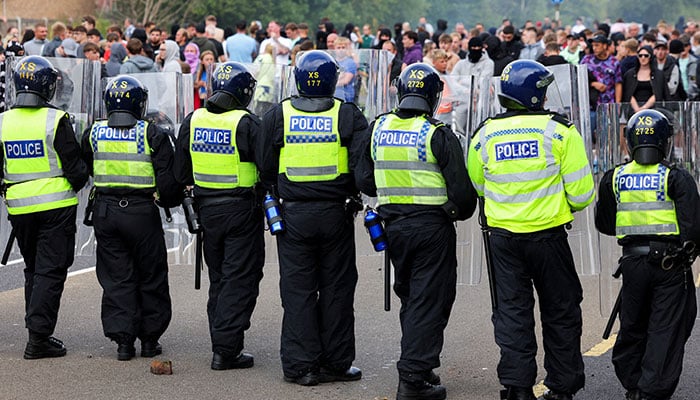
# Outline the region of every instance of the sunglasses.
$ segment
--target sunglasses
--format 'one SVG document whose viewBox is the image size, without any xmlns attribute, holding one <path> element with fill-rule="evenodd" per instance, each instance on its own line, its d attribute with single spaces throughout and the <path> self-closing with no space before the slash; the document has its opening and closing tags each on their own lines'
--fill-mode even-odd
<svg viewBox="0 0 700 400">
<path fill-rule="evenodd" d="M 638 54 L 638 57 L 641 58 L 650 58 L 650 55 L 648 54 Z"/>
</svg>

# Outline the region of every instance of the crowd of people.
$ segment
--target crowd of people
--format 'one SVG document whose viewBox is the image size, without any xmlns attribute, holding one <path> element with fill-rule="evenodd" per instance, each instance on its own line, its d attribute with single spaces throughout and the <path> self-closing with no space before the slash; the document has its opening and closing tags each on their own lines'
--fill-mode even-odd
<svg viewBox="0 0 700 400">
<path fill-rule="evenodd" d="M 176 207 L 186 197 L 195 201 L 210 284 L 207 303 L 213 370 L 252 368 L 255 357 L 245 352 L 244 338 L 256 303 L 265 260 L 263 214 L 276 237 L 283 315 L 280 354 L 284 381 L 304 386 L 362 379 L 362 371 L 355 366 L 354 299 L 358 279 L 353 220 L 362 207 L 361 194 L 377 198 L 377 212 L 385 227 L 386 254 L 395 268 L 394 291 L 401 300 L 401 355 L 398 361 L 397 399 L 443 400 L 448 395 L 437 373 L 445 330 L 456 295 L 456 221 L 469 219 L 479 207 L 491 279 L 495 340 L 501 350 L 498 370 L 502 400 L 534 400 L 533 387 L 537 373 L 533 291 L 539 297 L 545 358 L 547 400 L 570 400 L 586 383 L 580 345 L 582 288 L 567 239 L 567 225 L 596 198 L 594 183 L 582 136 L 568 118 L 543 108 L 548 87 L 555 79 L 546 65 L 572 63 L 589 67 L 591 106 L 624 100 L 630 102 L 629 162 L 606 172 L 600 184 L 595 226 L 604 234 L 617 236 L 623 249 L 619 272 L 625 275 L 621 300 L 621 328 L 612 358 L 627 400 L 666 400 L 678 385 L 684 350 L 697 312 L 691 267 L 700 237 L 700 199 L 692 176 L 666 160 L 673 130 L 666 116 L 652 109 L 660 101 L 693 99 L 700 34 L 697 23 L 686 23 L 683 34 L 661 23 L 639 36 L 639 24 L 620 21 L 587 29 L 581 21 L 561 30 L 556 21 L 529 22 L 518 30 L 506 19 L 500 27 L 487 30 L 480 23 L 468 32 L 461 23 L 449 34 L 446 20 L 438 20 L 436 30 L 423 18 L 415 31 L 406 23 L 389 28 L 346 25 L 339 35 L 330 21 L 323 19 L 312 41 L 308 25 L 270 21 L 263 32 L 261 23 L 238 22 L 235 33 L 218 28 L 214 17 L 166 32 L 154 24 L 110 26 L 104 39 L 89 15 L 78 28 L 54 23 L 50 42 L 47 27 L 40 23 L 19 44 L 12 28 L 5 54 L 24 55 L 13 71 L 17 102 L 0 116 L 5 201 L 25 264 L 26 360 L 66 355 L 65 344 L 53 336 L 68 266 L 72 265 L 78 192 L 93 175 L 92 218 L 97 244 L 96 274 L 103 291 L 101 315 L 105 336 L 117 343 L 117 359 L 127 361 L 136 356 L 135 340 L 140 340 L 142 358 L 162 354 L 160 339 L 172 317 L 165 246 L 158 207 Z M 45 57 L 84 57 L 102 61 L 104 77 L 112 77 L 104 92 L 107 120 L 97 120 L 77 140 L 68 114 L 51 104 L 59 74 Z M 500 78 L 499 103 L 507 111 L 483 121 L 473 134 L 465 164 L 463 149 L 449 122 L 439 119 L 444 74 Z M 148 92 L 137 78 L 140 71 L 193 73 L 198 108 L 185 118 L 175 141 L 145 117 Z M 390 72 L 399 100 L 397 108 L 369 122 L 353 102 L 358 64 L 351 51 L 360 48 L 384 49 L 394 55 Z M 248 108 L 260 87 L 274 86 L 275 68 L 254 77 L 244 64 L 259 62 L 268 65 L 292 65 L 298 94 L 278 102 L 272 97 L 260 97 L 266 111 L 257 115 Z"/>
</svg>

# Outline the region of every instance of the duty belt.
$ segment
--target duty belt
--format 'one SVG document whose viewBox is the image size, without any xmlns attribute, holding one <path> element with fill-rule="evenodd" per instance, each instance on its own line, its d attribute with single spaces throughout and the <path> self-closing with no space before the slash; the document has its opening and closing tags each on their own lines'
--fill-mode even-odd
<svg viewBox="0 0 700 400">
<path fill-rule="evenodd" d="M 649 255 L 651 251 L 650 246 L 626 246 L 624 247 L 623 248 L 623 256 L 647 256 Z"/>
</svg>

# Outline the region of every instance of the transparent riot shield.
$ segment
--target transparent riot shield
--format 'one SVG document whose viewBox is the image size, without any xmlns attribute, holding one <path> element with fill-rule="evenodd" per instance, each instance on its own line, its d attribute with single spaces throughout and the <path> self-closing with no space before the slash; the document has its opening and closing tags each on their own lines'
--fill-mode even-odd
<svg viewBox="0 0 700 400">
<path fill-rule="evenodd" d="M 50 103 L 70 115 L 76 137 L 79 141 L 83 133 L 97 117 L 99 111 L 100 93 L 100 79 L 101 67 L 99 62 L 73 58 L 46 58 L 59 71 L 56 93 Z M 78 208 L 75 259 L 72 270 L 94 265 L 94 248 L 95 244 L 93 230 L 82 224 L 89 188 L 81 190 L 78 194 L 79 202 Z M 6 101 L 9 109 L 15 102 L 15 89 L 13 79 L 7 79 Z M 0 228 L 0 245 L 3 249 L 10 235 L 11 227 L 9 223 L 1 223 Z M 22 264 L 23 260 L 18 248 L 16 242 L 11 251 L 8 264 Z M 22 58 L 7 58 L 6 63 L 6 71 L 12 71 L 16 64 L 22 62 Z M 3 206 L 0 215 L 0 220 L 7 221 L 7 209 Z"/>
<path fill-rule="evenodd" d="M 574 65 L 566 64 L 548 67 L 555 77 L 554 83 L 548 87 L 544 108 L 563 114 L 573 123 L 584 138 L 589 161 L 592 159 L 593 150 L 592 137 L 590 130 L 590 113 L 588 105 L 588 85 L 586 68 Z M 595 275 L 600 273 L 600 260 L 598 256 L 598 237 L 594 222 L 594 208 L 590 206 L 584 210 L 575 214 L 575 218 L 568 233 L 569 241 L 579 275 Z M 488 83 L 488 90 L 482 90 L 479 94 L 479 100 L 473 110 L 474 129 L 485 119 L 505 111 L 499 104 L 498 97 L 500 90 L 500 77 L 492 77 Z M 474 226 L 478 230 L 478 223 Z"/>
<path fill-rule="evenodd" d="M 669 161 L 673 163 L 679 168 L 683 168 L 690 172 L 695 179 L 696 183 L 700 183 L 700 167 L 698 163 L 700 156 L 700 149 L 698 145 L 698 119 L 700 115 L 700 102 L 664 102 L 655 104 L 655 109 L 666 115 L 673 127 L 674 135 L 669 157 Z M 627 103 L 602 105 L 597 108 L 598 142 L 598 157 L 601 169 L 596 178 L 600 178 L 604 172 L 629 159 L 629 150 L 626 145 L 624 134 L 626 127 L 634 113 L 631 104 Z M 600 286 L 601 314 L 605 316 L 609 315 L 622 284 L 622 279 L 613 279 L 612 275 L 616 270 L 622 251 L 615 238 L 599 234 L 599 254 L 601 267 Z M 693 268 L 696 287 L 700 287 L 700 278 L 697 274 L 700 270 L 700 263 L 696 261 Z"/>
</svg>

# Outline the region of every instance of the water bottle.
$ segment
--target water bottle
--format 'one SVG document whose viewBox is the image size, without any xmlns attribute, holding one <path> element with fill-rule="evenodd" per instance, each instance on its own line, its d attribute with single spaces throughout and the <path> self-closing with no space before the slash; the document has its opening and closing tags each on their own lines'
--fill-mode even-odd
<svg viewBox="0 0 700 400">
<path fill-rule="evenodd" d="M 365 211 L 364 224 L 367 229 L 370 236 L 371 243 L 373 244 L 375 251 L 379 252 L 385 250 L 387 246 L 386 235 L 382 224 L 382 220 L 380 216 L 370 208 Z"/>
<path fill-rule="evenodd" d="M 280 209 L 280 205 L 278 201 L 268 192 L 264 197 L 263 206 L 265 213 L 269 229 L 271 234 L 274 235 L 284 232 L 285 228 L 283 218 L 282 220 Z"/>
<path fill-rule="evenodd" d="M 186 190 L 185 195 L 182 201 L 182 205 L 188 228 L 188 231 L 193 234 L 201 232 L 201 226 L 198 214 L 195 208 L 195 203 L 193 195 L 191 190 Z"/>
</svg>

